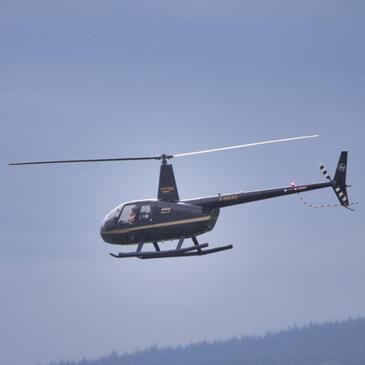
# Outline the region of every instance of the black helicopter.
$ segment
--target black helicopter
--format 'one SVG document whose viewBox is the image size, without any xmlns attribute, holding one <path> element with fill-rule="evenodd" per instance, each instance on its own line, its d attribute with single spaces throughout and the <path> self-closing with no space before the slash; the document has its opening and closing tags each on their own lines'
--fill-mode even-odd
<svg viewBox="0 0 365 365">
<path fill-rule="evenodd" d="M 173 158 L 254 146 L 318 137 L 318 135 L 314 135 L 259 142 L 242 145 L 172 155 L 162 154 L 157 156 L 76 160 L 64 160 L 11 163 L 8 165 L 22 165 L 68 163 L 150 160 L 161 160 L 158 194 L 157 199 L 142 200 L 126 202 L 113 209 L 103 220 L 100 232 L 102 239 L 109 243 L 119 245 L 138 245 L 135 252 L 111 254 L 113 257 L 120 258 L 136 257 L 142 259 L 189 256 L 199 256 L 231 249 L 233 245 L 227 245 L 208 249 L 208 243 L 200 244 L 196 237 L 213 229 L 218 219 L 220 208 L 266 199 L 331 187 L 339 200 L 341 206 L 351 209 L 347 193 L 346 177 L 348 152 L 342 151 L 333 180 L 322 164 L 320 169 L 329 182 L 300 185 L 293 185 L 272 189 L 211 196 L 180 201 L 172 165 L 168 164 L 168 160 Z M 178 240 L 176 248 L 171 250 L 160 250 L 159 241 Z M 143 246 L 147 243 L 153 243 L 154 251 L 142 251 Z M 183 243 L 186 238 L 192 238 L 193 246 L 183 247 Z"/>
</svg>

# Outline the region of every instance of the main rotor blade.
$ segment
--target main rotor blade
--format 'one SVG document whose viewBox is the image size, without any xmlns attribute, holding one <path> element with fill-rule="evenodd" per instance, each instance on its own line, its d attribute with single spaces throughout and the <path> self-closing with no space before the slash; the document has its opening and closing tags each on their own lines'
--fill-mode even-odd
<svg viewBox="0 0 365 365">
<path fill-rule="evenodd" d="M 173 157 L 180 157 L 189 156 L 208 153 L 236 149 L 240 148 L 251 147 L 261 145 L 271 144 L 276 143 L 292 141 L 319 137 L 319 135 L 310 135 L 308 136 L 293 137 L 289 138 L 281 139 L 276 140 L 264 141 L 252 143 L 240 145 L 227 147 L 217 148 L 186 153 L 174 154 Z"/>
<path fill-rule="evenodd" d="M 9 163 L 9 166 L 22 165 L 29 165 L 50 164 L 54 164 L 75 163 L 85 163 L 100 162 L 121 161 L 147 160 L 160 159 L 160 156 L 148 156 L 146 157 L 141 157 L 119 158 L 113 158 L 93 159 L 89 159 L 67 160 L 57 160 L 41 161 L 21 162 Z"/>
<path fill-rule="evenodd" d="M 128 158 L 121 157 L 113 158 L 91 159 L 83 159 L 61 160 L 36 161 L 24 162 L 19 162 L 9 163 L 9 166 L 22 165 L 29 165 L 52 164 L 79 163 L 107 162 L 120 161 L 128 161 L 151 160 L 163 160 L 165 161 L 174 157 L 181 157 L 222 151 L 254 146 L 261 145 L 271 144 L 275 143 L 292 141 L 319 137 L 319 135 L 310 135 L 308 136 L 294 137 L 283 139 L 264 141 L 240 145 L 220 148 L 211 149 L 172 155 L 163 154 L 156 156 L 132 157 L 126 157 Z"/>
</svg>

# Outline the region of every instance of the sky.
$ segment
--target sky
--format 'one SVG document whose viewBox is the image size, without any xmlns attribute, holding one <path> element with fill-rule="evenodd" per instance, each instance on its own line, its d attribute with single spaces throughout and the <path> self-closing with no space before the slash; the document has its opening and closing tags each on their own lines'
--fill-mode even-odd
<svg viewBox="0 0 365 365">
<path fill-rule="evenodd" d="M 318 133 L 320 138 L 173 160 L 173 165 L 181 199 L 208 195 L 324 181 L 317 166 L 321 163 L 334 172 L 340 151 L 349 150 L 348 182 L 353 185 L 349 192 L 351 201 L 364 203 L 365 67 L 365 5 L 363 1 L 287 1 L 190 0 L 184 1 L 2 1 L 0 5 L 0 232 L 0 362 L 8 365 L 45 364 L 53 360 L 92 358 L 112 352 L 132 351 L 152 346 L 176 346 L 204 340 L 226 339 L 244 334 L 261 334 L 297 325 L 365 316 L 364 213 L 361 203 L 354 212 L 339 208 L 309 209 L 293 196 L 222 209 L 215 229 L 199 239 L 212 245 L 233 244 L 235 249 L 209 256 L 160 260 L 116 260 L 108 255 L 124 249 L 104 243 L 99 236 L 101 220 L 113 207 L 125 201 L 157 197 L 159 161 L 75 165 L 8 167 L 12 161 L 153 155 L 163 153 L 177 153 Z M 336 203 L 336 196 L 329 189 L 304 195 L 310 203 Z"/>
</svg>

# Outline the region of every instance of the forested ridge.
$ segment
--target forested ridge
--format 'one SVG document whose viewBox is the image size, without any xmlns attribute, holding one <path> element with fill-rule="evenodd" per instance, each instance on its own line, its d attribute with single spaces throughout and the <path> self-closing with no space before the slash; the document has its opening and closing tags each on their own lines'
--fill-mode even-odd
<svg viewBox="0 0 365 365">
<path fill-rule="evenodd" d="M 365 365 L 365 319 L 349 320 L 342 322 L 332 322 L 321 324 L 313 324 L 300 328 L 295 327 L 290 329 L 257 337 L 245 336 L 224 341 L 208 342 L 203 342 L 182 347 L 162 348 L 153 347 L 148 349 L 130 354 L 119 355 L 115 352 L 109 355 L 96 360 L 66 361 L 56 362 L 49 365 L 219 365 L 307 365 Z"/>
</svg>

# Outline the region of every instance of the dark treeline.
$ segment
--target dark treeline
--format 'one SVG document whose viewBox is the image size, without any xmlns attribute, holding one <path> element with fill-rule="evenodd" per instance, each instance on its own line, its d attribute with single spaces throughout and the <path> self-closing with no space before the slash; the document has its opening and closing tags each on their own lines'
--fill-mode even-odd
<svg viewBox="0 0 365 365">
<path fill-rule="evenodd" d="M 301 328 L 294 328 L 276 333 L 269 333 L 261 337 L 249 337 L 245 336 L 241 338 L 209 343 L 204 342 L 183 347 L 168 348 L 160 349 L 156 347 L 130 354 L 119 355 L 115 353 L 97 360 L 82 360 L 77 362 L 63 361 L 50 365 L 224 365 L 340 365 L 365 365 L 365 319 L 356 319 L 343 322 L 334 322 L 322 324 L 314 324 Z"/>
</svg>

